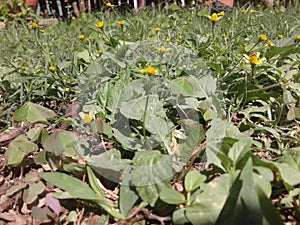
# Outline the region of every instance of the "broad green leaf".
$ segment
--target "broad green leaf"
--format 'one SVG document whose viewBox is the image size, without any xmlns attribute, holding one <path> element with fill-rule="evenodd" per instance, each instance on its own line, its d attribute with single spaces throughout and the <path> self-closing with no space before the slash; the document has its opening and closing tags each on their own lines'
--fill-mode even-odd
<svg viewBox="0 0 300 225">
<path fill-rule="evenodd" d="M 88 186 L 78 179 L 75 178 L 69 175 L 59 172 L 45 172 L 40 174 L 40 175 L 43 179 L 61 189 L 66 191 L 74 198 L 76 198 L 86 200 L 96 200 L 99 198 L 93 190 Z"/>
<path fill-rule="evenodd" d="M 158 116 L 162 118 L 166 117 L 165 116 L 165 113 L 163 109 L 163 105 L 158 96 L 156 95 L 147 95 L 149 96 L 144 96 L 131 100 L 127 102 L 123 102 L 120 109 L 120 112 L 127 118 L 138 120 L 142 121 L 143 120 L 145 111 L 146 111 L 146 117 L 153 116 Z"/>
<path fill-rule="evenodd" d="M 119 201 L 119 205 L 120 211 L 123 215 L 127 216 L 132 208 L 139 198 L 134 186 L 132 186 L 130 178 L 131 178 L 130 170 L 129 169 L 124 172 L 124 174 L 120 188 Z"/>
<path fill-rule="evenodd" d="M 51 118 L 56 117 L 56 115 L 53 111 L 46 108 L 40 105 L 34 103 L 28 102 L 15 111 L 13 118 L 15 122 L 20 122 L 27 121 L 32 123 L 40 121 L 47 121 L 47 119 Z"/>
<path fill-rule="evenodd" d="M 192 224 L 202 224 L 211 225 L 215 224 L 222 209 L 227 199 L 230 194 L 230 190 L 233 184 L 238 176 L 238 172 L 230 174 L 224 174 L 208 183 L 201 186 L 202 190 L 195 198 L 194 202 L 190 206 L 186 208 L 186 216 Z"/>
<path fill-rule="evenodd" d="M 20 135 L 19 137 L 9 144 L 8 148 L 4 154 L 5 158 L 7 162 L 7 165 L 12 166 L 17 166 L 22 162 L 25 157 L 31 153 L 35 152 L 38 150 L 38 146 L 36 144 L 29 141 L 25 139 L 26 140 L 22 139 L 21 141 Z"/>
<path fill-rule="evenodd" d="M 206 110 L 203 116 L 204 120 L 207 121 L 214 119 L 215 119 L 219 116 L 218 115 L 215 111 L 210 108 Z"/>
<path fill-rule="evenodd" d="M 287 115 L 287 120 L 291 121 L 292 120 L 296 119 L 300 119 L 300 108 L 296 107 L 290 107 L 288 112 Z"/>
<path fill-rule="evenodd" d="M 173 204 L 175 205 L 182 204 L 186 202 L 186 200 L 183 194 L 171 188 L 163 188 L 159 196 L 161 200 L 169 204 Z"/>
<path fill-rule="evenodd" d="M 77 136 L 74 132 L 62 130 L 56 130 L 50 134 L 52 135 L 47 136 L 42 144 L 45 150 L 49 152 L 51 152 L 57 156 L 63 153 L 66 156 L 72 157 L 76 157 L 76 153 L 75 149 L 77 148 L 77 140 L 78 140 Z"/>
<path fill-rule="evenodd" d="M 181 161 L 185 163 L 189 160 L 195 149 L 199 147 L 199 144 L 203 141 L 205 137 L 205 133 L 202 124 L 201 124 L 197 121 L 195 121 L 191 119 L 182 119 L 181 122 L 182 132 L 184 133 L 185 137 L 185 138 L 179 140 L 178 143 L 177 148 L 178 146 L 177 153 L 175 149 L 175 151 Z"/>
<path fill-rule="evenodd" d="M 182 209 L 179 209 L 173 212 L 172 219 L 172 220 L 175 225 L 179 225 L 186 224 L 189 222 L 185 215 L 185 213 L 186 209 L 184 208 L 180 208 Z"/>
<path fill-rule="evenodd" d="M 233 145 L 230 149 L 228 155 L 235 165 L 247 152 L 248 152 L 251 150 L 252 140 L 251 138 L 247 137 L 243 138 L 241 138 L 235 143 Z"/>
<path fill-rule="evenodd" d="M 262 188 L 258 186 L 256 189 L 257 191 L 261 211 L 264 216 L 264 221 L 263 225 L 283 225 L 283 223 L 278 212 L 270 200 L 265 194 L 265 191 L 261 189 Z"/>
<path fill-rule="evenodd" d="M 235 139 L 237 140 L 240 138 L 245 137 L 245 135 L 241 134 L 237 127 L 235 126 L 231 123 L 230 122 L 219 119 L 213 119 L 211 122 L 211 126 L 206 133 L 206 140 L 207 144 L 206 147 L 205 154 L 207 158 L 207 163 L 210 164 L 212 163 L 221 168 L 225 171 L 228 170 L 223 166 L 227 164 L 227 160 L 229 160 L 228 156 L 223 154 L 222 151 L 222 144 L 225 138 Z"/>
<path fill-rule="evenodd" d="M 253 171 L 253 165 L 252 160 L 253 159 L 249 158 L 245 166 L 241 172 L 240 176 L 240 180 L 244 183 L 243 184 L 240 194 L 241 201 L 242 201 L 244 205 L 243 210 L 239 212 L 238 218 L 241 219 L 246 220 L 245 218 L 249 219 L 250 224 L 261 224 L 262 222 L 263 216 L 261 212 L 259 201 L 254 182 Z"/>
<path fill-rule="evenodd" d="M 40 180 L 40 182 L 32 184 L 29 185 L 29 188 L 25 189 L 23 193 L 23 201 L 28 204 L 30 204 L 35 201 L 38 197 L 39 194 L 43 193 L 45 189 L 45 185 Z"/>
<path fill-rule="evenodd" d="M 203 175 L 196 171 L 190 171 L 186 174 L 185 178 L 184 183 L 185 190 L 188 192 L 191 192 L 196 189 L 199 188 L 202 183 L 206 180 L 206 176 Z"/>
<path fill-rule="evenodd" d="M 277 166 L 279 170 L 281 177 L 285 183 L 286 183 L 292 186 L 296 185 L 300 183 L 300 152 L 298 151 L 292 151 L 291 149 L 291 153 L 287 153 L 279 159 L 276 163 Z"/>
<path fill-rule="evenodd" d="M 178 78 L 171 81 L 170 86 L 171 84 L 171 89 L 172 93 L 176 95 L 180 95 L 180 94 L 184 96 L 192 96 L 194 93 L 194 87 L 192 83 L 185 77 L 180 77 L 182 78 Z"/>
<path fill-rule="evenodd" d="M 128 159 L 122 159 L 120 151 L 119 151 L 115 149 L 111 149 L 99 155 L 84 156 L 90 166 L 100 175 L 104 176 L 111 179 L 115 179 L 114 176 L 120 176 L 124 169 L 125 170 L 130 165 L 131 161 Z M 107 173 L 103 173 L 104 170 Z M 116 179 L 119 180 L 119 177 Z"/>
<path fill-rule="evenodd" d="M 163 188 L 170 187 L 170 183 L 169 182 L 173 175 L 172 162 L 170 156 L 166 155 L 162 155 L 159 151 L 154 150 L 152 151 L 136 152 L 133 161 L 133 168 L 131 180 L 133 185 L 135 186 L 138 193 L 142 200 L 148 203 L 153 207 L 158 197 L 160 192 Z"/>
</svg>

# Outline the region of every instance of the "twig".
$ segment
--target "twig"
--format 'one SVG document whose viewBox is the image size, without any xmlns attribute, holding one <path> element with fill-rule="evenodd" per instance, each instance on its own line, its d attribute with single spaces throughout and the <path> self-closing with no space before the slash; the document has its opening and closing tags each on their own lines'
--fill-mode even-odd
<svg viewBox="0 0 300 225">
<path fill-rule="evenodd" d="M 192 167 L 199 154 L 205 149 L 206 145 L 206 141 L 202 143 L 197 147 L 199 148 L 196 148 L 192 154 L 191 158 L 190 159 L 183 170 L 182 169 L 181 173 L 177 176 L 176 181 L 175 183 L 179 183 L 183 180 L 185 176 Z"/>
</svg>

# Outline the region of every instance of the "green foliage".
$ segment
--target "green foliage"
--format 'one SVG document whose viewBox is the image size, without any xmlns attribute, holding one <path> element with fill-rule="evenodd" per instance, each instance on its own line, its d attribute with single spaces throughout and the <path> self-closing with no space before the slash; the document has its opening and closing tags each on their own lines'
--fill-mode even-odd
<svg viewBox="0 0 300 225">
<path fill-rule="evenodd" d="M 102 209 L 101 214 L 103 223 L 119 220 L 134 224 L 141 214 L 150 212 L 162 216 L 172 216 L 173 224 L 283 224 L 271 200 L 279 193 L 288 193 L 275 206 L 281 209 L 297 209 L 299 205 L 300 164 L 298 127 L 300 90 L 299 61 L 300 56 L 298 35 L 300 15 L 291 9 L 289 15 L 280 11 L 241 11 L 236 9 L 215 23 L 207 19 L 208 9 L 197 10 L 193 8 L 184 11 L 173 5 L 164 11 L 143 10 L 138 14 L 109 14 L 101 13 L 89 14 L 81 19 L 46 27 L 34 27 L 29 24 L 9 23 L 7 29 L 0 32 L 0 37 L 3 43 L 0 47 L 4 57 L 0 59 L 0 124 L 8 128 L 14 126 L 26 126 L 24 134 L 14 136 L 5 151 L 6 167 L 22 167 L 27 159 L 31 159 L 35 165 L 46 170 L 36 180 L 19 184 L 8 191 L 9 196 L 22 191 L 23 201 L 31 205 L 45 190 L 45 182 L 50 183 L 63 191 L 50 194 L 57 199 L 80 199 Z M 31 214 L 42 219 L 53 216 L 51 206 L 42 209 L 33 208 Z M 68 221 L 73 222 L 80 216 L 73 210 L 68 216 Z M 260 40 L 260 33 L 266 34 L 269 42 Z M 125 18 L 126 23 L 122 27 L 116 22 Z M 259 58 L 251 62 L 256 51 L 260 53 Z M 102 29 L 95 25 L 100 21 L 104 22 Z M 112 191 L 116 188 L 120 191 L 116 193 Z"/>
</svg>

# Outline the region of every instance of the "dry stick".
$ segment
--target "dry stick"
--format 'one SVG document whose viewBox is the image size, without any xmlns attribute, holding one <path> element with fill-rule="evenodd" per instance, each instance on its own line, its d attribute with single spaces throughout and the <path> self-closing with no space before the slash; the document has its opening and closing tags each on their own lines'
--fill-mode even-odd
<svg viewBox="0 0 300 225">
<path fill-rule="evenodd" d="M 181 172 L 177 178 L 176 179 L 175 183 L 179 183 L 184 180 L 185 175 L 189 172 L 192 167 L 194 162 L 197 158 L 200 153 L 205 149 L 206 145 L 206 141 L 205 141 L 199 145 L 198 148 L 196 148 L 192 154 L 191 158 L 190 159 L 183 170 Z"/>
<path fill-rule="evenodd" d="M 14 139 L 25 132 L 29 127 L 29 125 L 24 125 L 26 126 L 23 126 L 13 130 L 1 133 L 0 134 L 0 146 L 5 146 L 6 144 Z"/>
</svg>

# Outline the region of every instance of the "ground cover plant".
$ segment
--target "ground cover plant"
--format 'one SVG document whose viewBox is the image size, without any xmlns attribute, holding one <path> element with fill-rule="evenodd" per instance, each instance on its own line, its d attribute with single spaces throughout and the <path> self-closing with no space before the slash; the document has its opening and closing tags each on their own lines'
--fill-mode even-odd
<svg viewBox="0 0 300 225">
<path fill-rule="evenodd" d="M 210 14 L 208 9 L 170 7 L 162 10 L 142 9 L 138 13 L 118 12 L 111 5 L 105 11 L 82 15 L 80 19 L 43 27 L 38 25 L 39 19 L 32 21 L 7 21 L 5 29 L 0 30 L 1 45 L 0 72 L 0 146 L 0 219 L 11 224 L 232 224 L 297 224 L 300 219 L 300 157 L 299 128 L 300 110 L 299 106 L 300 86 L 300 25 L 299 5 L 295 4 L 293 8 L 264 9 L 247 5 L 227 13 Z"/>
</svg>

